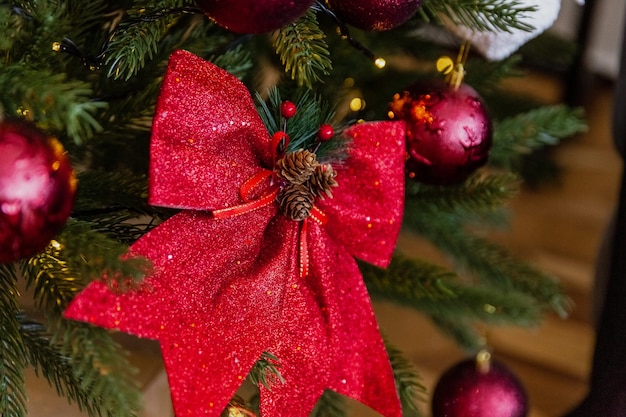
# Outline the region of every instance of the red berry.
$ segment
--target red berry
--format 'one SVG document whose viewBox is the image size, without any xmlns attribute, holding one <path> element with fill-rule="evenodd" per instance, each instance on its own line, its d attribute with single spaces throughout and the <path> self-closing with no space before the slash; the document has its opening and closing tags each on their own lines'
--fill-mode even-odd
<svg viewBox="0 0 626 417">
<path fill-rule="evenodd" d="M 288 119 L 292 117 L 296 114 L 297 108 L 295 104 L 293 102 L 289 101 L 285 101 L 281 103 L 281 114 L 283 117 Z"/>
<path fill-rule="evenodd" d="M 319 129 L 318 132 L 318 136 L 321 141 L 327 141 L 331 139 L 334 135 L 334 131 L 333 127 L 329 124 L 322 124 Z"/>
</svg>

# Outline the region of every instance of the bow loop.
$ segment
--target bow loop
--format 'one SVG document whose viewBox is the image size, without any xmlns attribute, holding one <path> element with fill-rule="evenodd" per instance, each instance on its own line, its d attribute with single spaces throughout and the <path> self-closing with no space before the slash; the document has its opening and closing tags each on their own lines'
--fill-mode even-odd
<svg viewBox="0 0 626 417">
<path fill-rule="evenodd" d="M 165 74 L 154 118 L 150 151 L 150 204 L 181 209 L 210 210 L 228 207 L 240 203 L 239 189 L 241 185 L 262 168 L 271 168 L 272 156 L 270 149 L 271 138 L 257 112 L 248 90 L 235 77 L 223 70 L 186 51 L 176 51 L 172 56 Z"/>
</svg>

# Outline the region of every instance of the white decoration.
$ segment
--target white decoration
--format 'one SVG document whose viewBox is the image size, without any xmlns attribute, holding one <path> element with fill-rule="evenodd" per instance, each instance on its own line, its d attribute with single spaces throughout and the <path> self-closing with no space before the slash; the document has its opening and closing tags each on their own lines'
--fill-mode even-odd
<svg viewBox="0 0 626 417">
<path fill-rule="evenodd" d="M 446 28 L 459 37 L 472 42 L 472 48 L 477 50 L 489 60 L 500 60 L 508 57 L 516 51 L 527 42 L 534 38 L 549 28 L 555 21 L 559 13 L 561 0 L 518 0 L 519 5 L 523 7 L 535 7 L 535 11 L 526 14 L 519 19 L 520 22 L 527 24 L 533 27 L 531 32 L 517 29 L 510 29 L 510 32 L 499 30 L 494 28 L 493 31 L 476 31 L 464 26 L 458 26 L 447 20 L 445 21 Z"/>
</svg>

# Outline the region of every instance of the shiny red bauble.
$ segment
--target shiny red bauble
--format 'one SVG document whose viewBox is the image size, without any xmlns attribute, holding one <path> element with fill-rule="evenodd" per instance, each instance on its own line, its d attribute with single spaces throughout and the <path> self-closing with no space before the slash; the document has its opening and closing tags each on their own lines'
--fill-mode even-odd
<svg viewBox="0 0 626 417">
<path fill-rule="evenodd" d="M 42 250 L 61 229 L 69 216 L 73 205 L 76 183 L 74 173 L 61 145 L 56 139 L 50 138 L 31 123 L 14 120 L 0 121 L 0 263 L 6 263 L 30 256 Z"/>
<path fill-rule="evenodd" d="M 525 391 L 517 378 L 501 363 L 491 360 L 488 369 L 482 369 L 474 358 L 460 362 L 445 372 L 437 384 L 433 393 L 432 402 L 432 417 L 526 417 L 528 412 L 528 403 Z"/>
<path fill-rule="evenodd" d="M 287 119 L 291 118 L 295 115 L 297 111 L 297 107 L 293 102 L 289 101 L 283 101 L 280 106 L 281 116 Z"/>
<path fill-rule="evenodd" d="M 209 17 L 219 25 L 234 32 L 245 34 L 268 32 L 282 27 L 294 21 L 306 13 L 315 0 L 196 0 L 198 7 Z"/>
<path fill-rule="evenodd" d="M 432 82 L 418 83 L 410 87 L 400 94 L 396 94 L 390 106 L 390 117 L 405 121 L 407 126 L 406 148 L 407 154 L 406 168 L 410 177 L 424 183 L 436 185 L 449 185 L 461 182 L 478 168 L 487 162 L 492 142 L 492 123 L 483 100 L 473 88 L 463 83 L 457 90 L 440 80 Z"/>
<path fill-rule="evenodd" d="M 414 15 L 422 3 L 422 0 L 327 0 L 332 11 L 336 13 L 342 20 L 351 25 L 364 30 L 383 31 L 392 29 L 404 23 Z"/>
<path fill-rule="evenodd" d="M 329 124 L 322 124 L 318 130 L 318 137 L 320 141 L 324 142 L 330 140 L 334 135 L 334 128 Z"/>
</svg>

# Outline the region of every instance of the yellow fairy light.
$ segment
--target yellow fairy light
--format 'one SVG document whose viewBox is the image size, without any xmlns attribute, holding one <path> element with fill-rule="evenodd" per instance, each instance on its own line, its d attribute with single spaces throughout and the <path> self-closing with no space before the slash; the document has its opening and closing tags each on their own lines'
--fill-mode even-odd
<svg viewBox="0 0 626 417">
<path fill-rule="evenodd" d="M 379 57 L 374 61 L 374 65 L 379 69 L 383 69 L 386 65 L 386 60 L 383 58 Z"/>
<path fill-rule="evenodd" d="M 437 71 L 446 75 L 450 73 L 454 68 L 454 62 L 451 57 L 446 56 L 442 56 L 437 60 L 436 65 Z"/>
<path fill-rule="evenodd" d="M 57 41 L 56 41 L 52 43 L 52 50 L 56 52 L 62 51 L 61 50 L 61 43 Z"/>
<path fill-rule="evenodd" d="M 345 79 L 343 85 L 344 83 L 344 87 L 349 88 L 353 87 L 355 83 L 355 80 L 351 77 L 349 77 Z"/>
<path fill-rule="evenodd" d="M 364 109 L 365 107 L 365 101 L 359 97 L 355 97 L 350 101 L 349 106 L 352 111 L 357 112 Z"/>
</svg>

